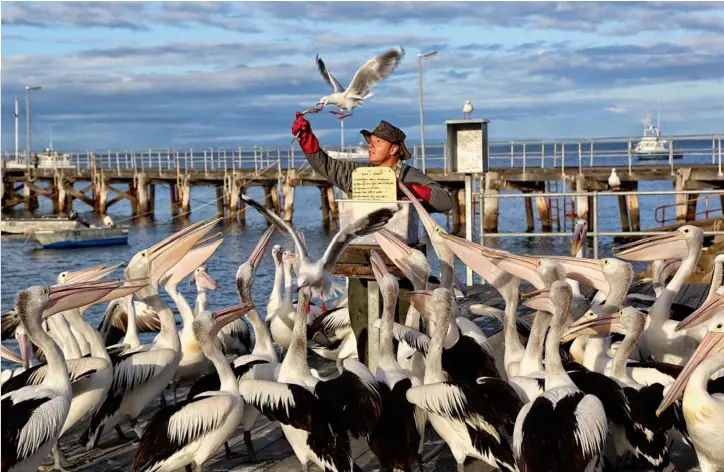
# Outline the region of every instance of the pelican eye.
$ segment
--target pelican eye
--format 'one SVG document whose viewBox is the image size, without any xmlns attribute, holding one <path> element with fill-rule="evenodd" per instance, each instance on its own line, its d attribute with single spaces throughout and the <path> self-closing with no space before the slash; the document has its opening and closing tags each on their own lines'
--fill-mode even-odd
<svg viewBox="0 0 724 472">
<path fill-rule="evenodd" d="M 720 323 L 716 325 L 715 329 L 717 330 L 721 330 L 724 326 L 722 323 Z"/>
<path fill-rule="evenodd" d="M 46 288 L 43 289 L 43 294 L 46 295 L 49 293 L 48 289 Z"/>
<path fill-rule="evenodd" d="M 605 265 L 606 265 L 610 262 L 608 260 L 604 260 L 603 263 Z"/>
<path fill-rule="evenodd" d="M 684 229 L 683 232 L 688 234 L 689 233 L 689 229 L 687 228 L 688 229 Z"/>
</svg>

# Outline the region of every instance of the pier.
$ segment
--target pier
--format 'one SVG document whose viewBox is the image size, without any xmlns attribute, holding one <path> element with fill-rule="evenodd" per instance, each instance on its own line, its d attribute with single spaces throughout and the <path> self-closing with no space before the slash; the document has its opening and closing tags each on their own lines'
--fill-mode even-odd
<svg viewBox="0 0 724 472">
<path fill-rule="evenodd" d="M 487 173 L 473 175 L 474 194 L 470 214 L 473 219 L 480 217 L 480 234 L 497 234 L 499 229 L 500 199 L 516 195 L 524 200 L 527 232 L 533 232 L 537 220 L 543 233 L 571 228 L 576 218 L 588 218 L 590 228 L 595 228 L 596 195 L 617 195 L 622 232 L 642 231 L 639 204 L 639 182 L 669 181 L 677 203 L 657 208 L 656 217 L 663 227 L 701 219 L 705 228 L 718 230 L 724 205 L 724 173 L 722 169 L 722 135 L 667 136 L 672 143 L 670 158 L 655 162 L 640 160 L 632 150 L 636 138 L 564 139 L 549 141 L 489 141 L 490 167 Z M 19 207 L 31 212 L 37 208 L 39 198 L 51 199 L 54 213 L 66 213 L 79 205 L 85 205 L 102 217 L 115 204 L 123 200 L 130 201 L 131 217 L 154 216 L 157 191 L 169 191 L 172 216 L 187 216 L 193 211 L 191 195 L 195 186 L 215 187 L 217 212 L 221 216 L 245 222 L 245 207 L 239 195 L 251 187 L 263 187 L 266 205 L 292 223 L 294 216 L 294 192 L 298 186 L 318 187 L 320 196 L 320 218 L 326 227 L 337 223 L 338 213 L 333 188 L 310 168 L 295 144 L 288 148 L 240 148 L 116 150 L 71 152 L 63 160 L 35 168 L 23 158 L 2 158 L 2 208 L 4 212 Z M 411 165 L 421 169 L 452 193 L 454 204 L 449 216 L 453 233 L 460 233 L 465 226 L 464 175 L 449 171 L 445 144 L 426 146 L 426 160 L 422 162 L 420 146 L 414 144 Z M 364 154 L 352 148 L 330 153 L 340 159 L 366 160 Z M 614 169 L 621 183 L 620 188 L 613 190 L 607 182 Z M 681 163 L 674 157 L 673 149 L 695 162 Z M 697 203 L 703 199 L 705 208 L 704 212 L 697 212 Z"/>
</svg>

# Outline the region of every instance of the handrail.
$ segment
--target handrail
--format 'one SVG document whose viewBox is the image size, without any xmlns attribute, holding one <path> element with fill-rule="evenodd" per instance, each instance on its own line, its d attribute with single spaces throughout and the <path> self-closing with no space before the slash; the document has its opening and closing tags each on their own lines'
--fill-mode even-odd
<svg viewBox="0 0 724 472">
<path fill-rule="evenodd" d="M 710 213 L 718 211 L 724 215 L 724 208 L 721 207 L 710 209 L 710 199 L 714 196 L 724 196 L 724 192 L 719 192 L 718 195 L 708 195 L 691 200 L 687 200 L 687 202 L 681 202 L 670 204 L 660 205 L 655 210 L 655 221 L 663 226 L 664 226 L 669 219 L 666 218 L 666 209 L 668 208 L 675 207 L 674 208 L 683 206 L 687 207 L 693 202 L 696 209 L 696 203 L 701 200 L 704 200 L 705 204 L 705 210 L 701 211 L 694 211 L 694 216 L 704 214 L 707 219 Z M 661 218 L 659 218 L 659 213 L 661 210 Z"/>
</svg>

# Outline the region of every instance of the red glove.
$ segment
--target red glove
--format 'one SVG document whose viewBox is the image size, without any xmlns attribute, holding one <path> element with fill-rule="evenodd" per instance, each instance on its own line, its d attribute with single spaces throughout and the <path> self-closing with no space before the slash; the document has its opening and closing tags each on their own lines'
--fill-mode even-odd
<svg viewBox="0 0 724 472">
<path fill-rule="evenodd" d="M 320 148 L 319 143 L 316 137 L 313 133 L 309 122 L 304 117 L 300 112 L 296 112 L 296 119 L 292 126 L 292 134 L 297 137 L 299 143 L 302 150 L 305 154 L 313 154 L 319 151 Z"/>
<path fill-rule="evenodd" d="M 417 197 L 429 203 L 431 197 L 431 193 L 432 193 L 430 188 L 426 186 L 418 184 L 407 184 L 406 182 L 405 186 Z"/>
</svg>

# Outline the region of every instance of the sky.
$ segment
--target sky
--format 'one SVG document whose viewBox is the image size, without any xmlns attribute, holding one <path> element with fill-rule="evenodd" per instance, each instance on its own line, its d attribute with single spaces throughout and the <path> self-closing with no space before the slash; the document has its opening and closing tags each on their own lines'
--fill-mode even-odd
<svg viewBox="0 0 724 472">
<path fill-rule="evenodd" d="M 359 129 L 373 129 L 382 118 L 405 130 L 410 144 L 420 140 L 418 54 L 436 50 L 440 54 L 422 62 L 426 142 L 443 142 L 446 120 L 462 118 L 461 108 L 468 98 L 474 106 L 473 118 L 488 118 L 490 139 L 536 139 L 640 136 L 647 110 L 655 117 L 659 108 L 663 134 L 705 134 L 724 130 L 724 3 L 688 2 L 573 2 L 293 2 L 2 2 L 1 61 L 2 150 L 9 150 L 14 146 L 13 96 L 20 97 L 20 148 L 25 144 L 25 85 L 43 87 L 30 94 L 33 148 L 40 149 L 51 139 L 55 148 L 64 151 L 88 149 L 232 147 L 258 145 L 289 145 L 295 111 L 311 107 L 332 90 L 321 78 L 314 59 L 318 53 L 338 80 L 346 87 L 360 64 L 391 47 L 402 46 L 406 54 L 394 74 L 374 87 L 372 96 L 345 121 L 345 142 L 359 142 Z M 308 117 L 323 146 L 339 144 L 339 120 L 327 112 Z"/>
</svg>

